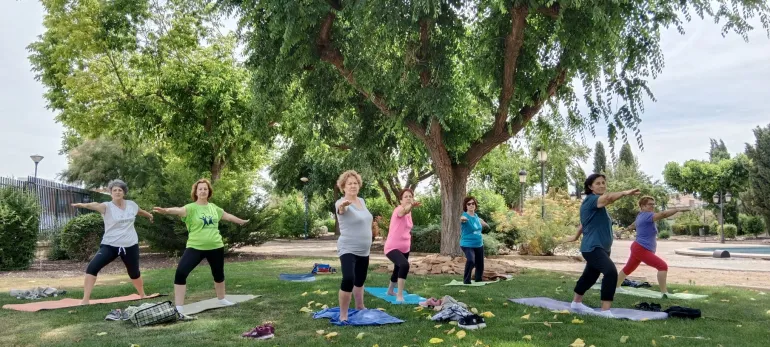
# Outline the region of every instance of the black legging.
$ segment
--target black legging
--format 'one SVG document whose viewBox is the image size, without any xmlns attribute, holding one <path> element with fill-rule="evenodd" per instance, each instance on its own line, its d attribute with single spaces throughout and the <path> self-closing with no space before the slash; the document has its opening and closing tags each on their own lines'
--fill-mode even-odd
<svg viewBox="0 0 770 347">
<path fill-rule="evenodd" d="M 601 273 L 604 277 L 601 286 L 601 301 L 613 301 L 618 278 L 618 274 L 615 265 L 610 258 L 610 252 L 598 247 L 590 252 L 582 252 L 582 256 L 586 261 L 586 265 L 583 273 L 576 284 L 574 291 L 577 295 L 582 295 L 595 284 Z"/>
<path fill-rule="evenodd" d="M 483 279 L 484 263 L 484 250 L 483 246 L 481 247 L 461 247 L 461 248 L 465 254 L 466 262 L 463 281 L 467 284 L 471 284 L 471 272 L 475 266 L 475 281 L 480 283 Z"/>
<path fill-rule="evenodd" d="M 100 270 L 118 257 L 120 257 L 124 264 L 131 279 L 138 279 L 140 276 L 139 261 L 139 248 L 138 244 L 128 247 L 118 247 L 102 244 L 99 250 L 89 263 L 85 272 L 90 275 L 96 276 Z"/>
<path fill-rule="evenodd" d="M 408 260 L 409 252 L 403 253 L 398 250 L 392 250 L 386 254 L 386 257 L 394 263 L 394 268 L 391 277 L 390 282 L 397 282 L 398 279 L 406 279 L 410 269 L 410 266 Z"/>
<path fill-rule="evenodd" d="M 369 261 L 369 257 L 358 256 L 350 253 L 347 253 L 340 256 L 342 279 L 340 289 L 345 292 L 352 292 L 354 286 L 357 287 L 363 287 L 367 276 Z"/>
<path fill-rule="evenodd" d="M 175 275 L 174 285 L 186 285 L 186 279 L 196 266 L 205 258 L 209 264 L 215 283 L 221 283 L 225 281 L 224 270 L 224 248 L 220 248 L 209 250 L 199 250 L 191 248 L 186 248 L 179 262 Z"/>
</svg>

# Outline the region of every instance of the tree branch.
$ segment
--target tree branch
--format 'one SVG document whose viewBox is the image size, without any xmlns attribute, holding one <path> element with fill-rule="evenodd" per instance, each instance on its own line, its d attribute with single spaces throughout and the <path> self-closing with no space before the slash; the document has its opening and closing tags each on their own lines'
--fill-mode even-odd
<svg viewBox="0 0 770 347">
<path fill-rule="evenodd" d="M 563 60 L 564 54 L 562 54 L 562 59 L 555 69 L 555 75 L 549 82 L 543 94 L 539 90 L 533 94 L 527 103 L 520 110 L 514 119 L 506 124 L 505 131 L 500 133 L 496 132 L 494 128 L 487 131 L 481 139 L 472 145 L 470 149 L 466 152 L 465 159 L 468 166 L 472 168 L 484 155 L 500 144 L 506 141 L 521 131 L 532 118 L 539 112 L 546 101 L 553 96 L 556 92 L 565 82 L 567 74 L 567 69 L 563 65 Z"/>
<path fill-rule="evenodd" d="M 431 72 L 430 67 L 428 63 L 428 59 L 430 42 L 430 28 L 432 21 L 426 18 L 424 18 L 419 21 L 420 27 L 420 41 L 419 64 L 422 68 L 420 74 L 421 85 L 423 88 L 429 85 L 431 78 Z"/>
<path fill-rule="evenodd" d="M 545 16 L 549 17 L 553 19 L 557 19 L 559 17 L 561 10 L 560 4 L 559 3 L 555 3 L 549 7 L 542 7 L 537 9 L 537 12 Z"/>
<path fill-rule="evenodd" d="M 396 202 L 395 204 L 393 198 L 390 193 L 390 192 L 382 180 L 383 179 L 377 179 L 377 183 L 379 187 L 385 196 L 385 197 L 387 201 L 391 206 L 396 206 Z"/>
<path fill-rule="evenodd" d="M 517 62 L 524 40 L 524 33 L 528 11 L 527 6 L 521 6 L 511 9 L 511 29 L 505 39 L 505 52 L 502 76 L 502 87 L 498 104 L 498 108 L 493 127 L 495 133 L 503 133 L 506 129 L 506 122 L 508 118 L 510 102 L 515 91 L 515 85 L 514 81 L 517 66 Z"/>
</svg>

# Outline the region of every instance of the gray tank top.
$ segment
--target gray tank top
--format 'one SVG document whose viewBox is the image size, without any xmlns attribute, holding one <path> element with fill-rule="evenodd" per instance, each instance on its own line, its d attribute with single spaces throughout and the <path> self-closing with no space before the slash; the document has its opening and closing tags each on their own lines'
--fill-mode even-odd
<svg viewBox="0 0 770 347">
<path fill-rule="evenodd" d="M 354 204 L 349 205 L 343 215 L 337 214 L 339 223 L 340 233 L 337 245 L 339 256 L 350 253 L 355 255 L 364 257 L 369 256 L 372 243 L 372 228 L 373 216 L 368 210 L 363 199 L 357 198 L 363 207 L 361 210 Z M 336 211 L 344 200 L 343 197 L 335 203 Z"/>
</svg>

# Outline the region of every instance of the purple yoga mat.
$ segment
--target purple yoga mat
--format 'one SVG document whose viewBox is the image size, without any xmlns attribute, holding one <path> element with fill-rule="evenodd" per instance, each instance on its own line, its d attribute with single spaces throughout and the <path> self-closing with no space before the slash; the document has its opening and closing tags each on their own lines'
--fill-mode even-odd
<svg viewBox="0 0 770 347">
<path fill-rule="evenodd" d="M 566 310 L 574 314 L 595 315 L 599 315 L 599 309 L 597 308 L 592 311 L 584 311 L 574 310 L 570 308 L 570 303 L 565 302 L 543 297 L 534 297 L 536 298 L 508 299 L 512 302 L 529 306 L 539 307 L 551 310 L 561 311 Z M 638 310 L 621 308 L 612 308 L 611 311 L 616 318 L 621 319 L 626 319 L 635 321 L 652 320 L 668 319 L 668 314 L 664 312 L 655 312 Z"/>
</svg>

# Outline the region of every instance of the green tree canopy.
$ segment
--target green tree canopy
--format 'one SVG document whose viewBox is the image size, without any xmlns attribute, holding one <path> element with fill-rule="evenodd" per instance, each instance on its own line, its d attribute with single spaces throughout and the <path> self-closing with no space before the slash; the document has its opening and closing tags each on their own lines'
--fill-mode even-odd
<svg viewBox="0 0 770 347">
<path fill-rule="evenodd" d="M 764 217 L 767 225 L 770 225 L 770 124 L 765 127 L 758 127 L 753 130 L 755 137 L 755 141 L 754 145 L 746 144 L 746 154 L 752 160 L 752 165 L 749 172 L 750 192 L 751 205 L 754 211 Z"/>
<path fill-rule="evenodd" d="M 768 25 L 768 3 L 752 1 L 716 1 L 695 1 L 677 2 L 654 0 L 626 2 L 598 1 L 502 1 L 498 0 L 450 1 L 420 0 L 385 4 L 375 1 L 337 1 L 223 0 L 241 15 L 241 28 L 246 39 L 250 66 L 255 70 L 254 87 L 263 95 L 271 95 L 270 107 L 294 100 L 297 90 L 315 102 L 307 106 L 313 113 L 332 120 L 350 114 L 351 104 L 338 102 L 355 95 L 379 112 L 370 114 L 395 128 L 406 128 L 411 136 L 424 144 L 440 183 L 442 202 L 442 254 L 459 255 L 459 216 L 469 174 L 488 152 L 523 131 L 535 116 L 562 118 L 568 127 L 591 129 L 600 118 L 607 122 L 611 148 L 616 137 L 637 131 L 645 97 L 653 97 L 646 83 L 662 71 L 663 59 L 659 43 L 660 31 L 669 25 L 678 27 L 694 13 L 724 21 L 724 29 L 744 35 L 752 28 L 745 20 L 757 16 Z M 576 92 L 578 83 L 587 91 L 581 95 L 589 110 L 582 113 Z M 562 114 L 557 111 L 560 105 L 567 111 Z"/>
<path fill-rule="evenodd" d="M 604 146 L 601 141 L 597 141 L 594 151 L 593 172 L 596 173 L 603 173 L 607 171 L 607 160 Z"/>
<path fill-rule="evenodd" d="M 130 0 L 105 1 L 85 0 L 69 1 L 43 0 L 45 33 L 29 46 L 31 62 L 39 80 L 44 84 L 49 108 L 57 111 L 57 120 L 83 138 L 90 139 L 105 135 L 118 139 L 127 148 L 166 147 L 197 171 L 209 172 L 214 180 L 218 179 L 223 169 L 228 165 L 235 170 L 250 170 L 255 167 L 272 132 L 268 124 L 270 112 L 260 107 L 260 95 L 252 93 L 249 84 L 252 75 L 235 57 L 237 45 L 235 34 L 223 34 L 218 30 L 220 17 L 216 8 L 204 0 L 182 0 L 168 1 Z"/>
</svg>

